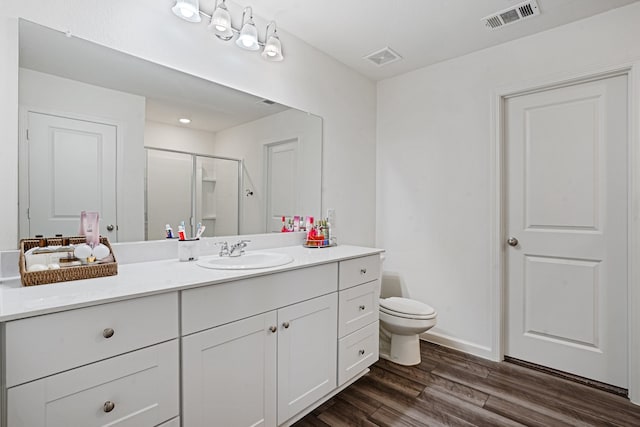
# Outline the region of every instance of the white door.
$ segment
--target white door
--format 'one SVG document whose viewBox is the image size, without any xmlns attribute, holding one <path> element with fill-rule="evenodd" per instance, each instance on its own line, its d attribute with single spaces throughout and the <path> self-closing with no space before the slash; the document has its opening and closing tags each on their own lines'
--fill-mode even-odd
<svg viewBox="0 0 640 427">
<path fill-rule="evenodd" d="M 116 198 L 116 126 L 38 113 L 28 112 L 29 182 L 29 235 L 41 234 L 49 237 L 56 234 L 74 235 L 78 233 L 80 215 L 81 211 L 97 211 L 100 215 L 100 234 L 108 237 L 112 241 L 117 241 Z"/>
<path fill-rule="evenodd" d="M 617 386 L 627 388 L 627 105 L 627 77 L 620 76 L 511 98 L 505 102 L 506 174 L 506 237 L 514 239 L 506 244 L 507 287 L 506 355 Z"/>
<path fill-rule="evenodd" d="M 282 216 L 290 217 L 299 214 L 304 215 L 304 213 L 297 212 L 297 195 L 298 189 L 296 177 L 297 159 L 297 150 L 298 144 L 297 140 L 290 140 L 288 141 L 271 144 L 266 147 L 267 152 L 266 157 L 266 188 L 267 218 L 267 232 L 279 232 L 282 227 Z"/>
<path fill-rule="evenodd" d="M 334 389 L 337 383 L 337 297 L 335 293 L 286 307 L 278 310 L 278 321 L 279 325 L 278 338 L 278 426 Z"/>
<path fill-rule="evenodd" d="M 183 423 L 184 427 L 219 426 L 232 426 L 236 427 L 263 426 L 276 426 L 276 348 L 277 342 L 276 323 L 276 311 L 259 315 L 184 337 L 182 343 L 183 401 Z"/>
</svg>

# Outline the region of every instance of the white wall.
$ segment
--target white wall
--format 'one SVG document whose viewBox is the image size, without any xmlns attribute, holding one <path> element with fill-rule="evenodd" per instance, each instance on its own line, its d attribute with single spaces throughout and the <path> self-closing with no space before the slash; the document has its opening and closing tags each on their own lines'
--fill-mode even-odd
<svg viewBox="0 0 640 427">
<path fill-rule="evenodd" d="M 18 32 L 17 21 L 19 17 L 62 31 L 69 30 L 73 35 L 207 79 L 322 116 L 324 129 L 323 206 L 336 208 L 338 214 L 342 243 L 369 245 L 374 243 L 375 213 L 375 84 L 336 61 L 283 31 L 279 31 L 286 57 L 282 63 L 267 63 L 255 52 L 242 51 L 233 45 L 216 39 L 206 29 L 207 23 L 191 24 L 176 18 L 170 11 L 173 2 L 169 0 L 110 0 L 59 0 L 54 2 L 45 0 L 23 0 L 18 2 L 5 2 L 0 13 L 0 44 L 2 59 L 0 63 L 0 87 L 3 95 L 0 101 L 0 178 L 3 202 L 0 208 L 0 223 L 8 225 L 0 228 L 0 249 L 16 248 L 17 238 L 17 136 Z M 255 17 L 262 29 L 265 22 Z M 358 165 L 358 174 L 350 173 Z"/>
<path fill-rule="evenodd" d="M 144 167 L 145 155 L 143 147 L 145 110 L 145 101 L 144 97 L 95 86 L 23 68 L 19 70 L 19 104 L 24 108 L 51 114 L 61 114 L 68 117 L 86 120 L 93 120 L 118 126 L 117 142 L 118 170 L 117 176 L 118 188 L 117 210 L 118 220 L 118 241 L 136 241 L 144 238 Z M 25 206 L 21 205 L 22 217 L 26 216 Z"/>
<path fill-rule="evenodd" d="M 554 79 L 640 59 L 640 2 L 629 6 L 532 36 L 464 56 L 378 83 L 377 144 L 377 245 L 387 249 L 386 271 L 400 272 L 412 297 L 434 306 L 438 312 L 438 326 L 434 328 L 432 338 L 485 356 L 490 356 L 492 341 L 491 318 L 491 264 L 490 135 L 491 131 L 490 100 L 494 90 L 540 79 Z"/>
<path fill-rule="evenodd" d="M 147 120 L 145 124 L 144 135 L 144 145 L 145 147 L 175 150 L 199 154 L 213 154 L 215 133 L 173 125 Z"/>
<path fill-rule="evenodd" d="M 247 197 L 243 195 L 242 200 L 243 206 L 241 228 L 242 233 L 257 233 L 264 232 L 266 211 L 264 175 L 264 145 L 297 138 L 299 151 L 297 204 L 300 210 L 291 214 L 319 217 L 321 213 L 320 202 L 321 183 L 320 179 L 322 163 L 322 120 L 318 117 L 296 110 L 291 109 L 218 132 L 215 141 L 215 154 L 244 160 L 244 189 L 253 190 L 253 196 Z"/>
</svg>

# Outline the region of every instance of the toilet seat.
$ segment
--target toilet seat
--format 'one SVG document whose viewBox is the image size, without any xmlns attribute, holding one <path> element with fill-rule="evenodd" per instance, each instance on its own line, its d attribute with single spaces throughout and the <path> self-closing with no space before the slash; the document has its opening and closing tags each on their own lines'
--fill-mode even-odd
<svg viewBox="0 0 640 427">
<path fill-rule="evenodd" d="M 415 319 L 428 320 L 436 317 L 437 313 L 433 308 L 426 304 L 411 299 L 396 297 L 384 298 L 379 299 L 380 311 L 390 315 L 410 319 Z"/>
</svg>

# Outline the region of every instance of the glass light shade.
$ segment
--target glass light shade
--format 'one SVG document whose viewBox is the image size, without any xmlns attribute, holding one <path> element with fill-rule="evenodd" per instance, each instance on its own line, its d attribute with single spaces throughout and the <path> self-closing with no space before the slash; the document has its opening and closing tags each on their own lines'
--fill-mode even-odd
<svg viewBox="0 0 640 427">
<path fill-rule="evenodd" d="M 200 22 L 201 18 L 199 12 L 199 0 L 176 0 L 176 3 L 172 9 L 173 13 L 177 16 L 187 21 L 192 22 Z"/>
<path fill-rule="evenodd" d="M 208 28 L 212 30 L 217 37 L 223 40 L 229 40 L 233 37 L 233 33 L 231 25 L 231 18 L 229 13 L 224 3 L 222 3 L 217 7 L 212 15 L 210 23 Z"/>
<path fill-rule="evenodd" d="M 261 55 L 265 59 L 271 61 L 282 61 L 283 59 L 281 43 L 278 36 L 274 34 L 268 40 Z"/>
<path fill-rule="evenodd" d="M 253 51 L 261 49 L 258 41 L 257 30 L 251 18 L 244 25 L 236 42 L 238 46 L 244 49 Z"/>
</svg>

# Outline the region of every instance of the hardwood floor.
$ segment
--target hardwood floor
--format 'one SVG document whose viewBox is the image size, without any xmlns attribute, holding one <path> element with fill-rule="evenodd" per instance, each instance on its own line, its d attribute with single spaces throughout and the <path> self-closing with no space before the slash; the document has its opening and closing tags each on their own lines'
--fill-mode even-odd
<svg viewBox="0 0 640 427">
<path fill-rule="evenodd" d="M 422 341 L 421 346 L 422 364 L 412 367 L 405 367 L 381 360 L 371 367 L 371 372 L 296 423 L 294 427 L 359 426 L 536 426 L 544 427 L 567 426 L 640 426 L 640 406 L 633 405 L 625 398 L 535 370 L 504 362 L 496 363 Z"/>
</svg>

